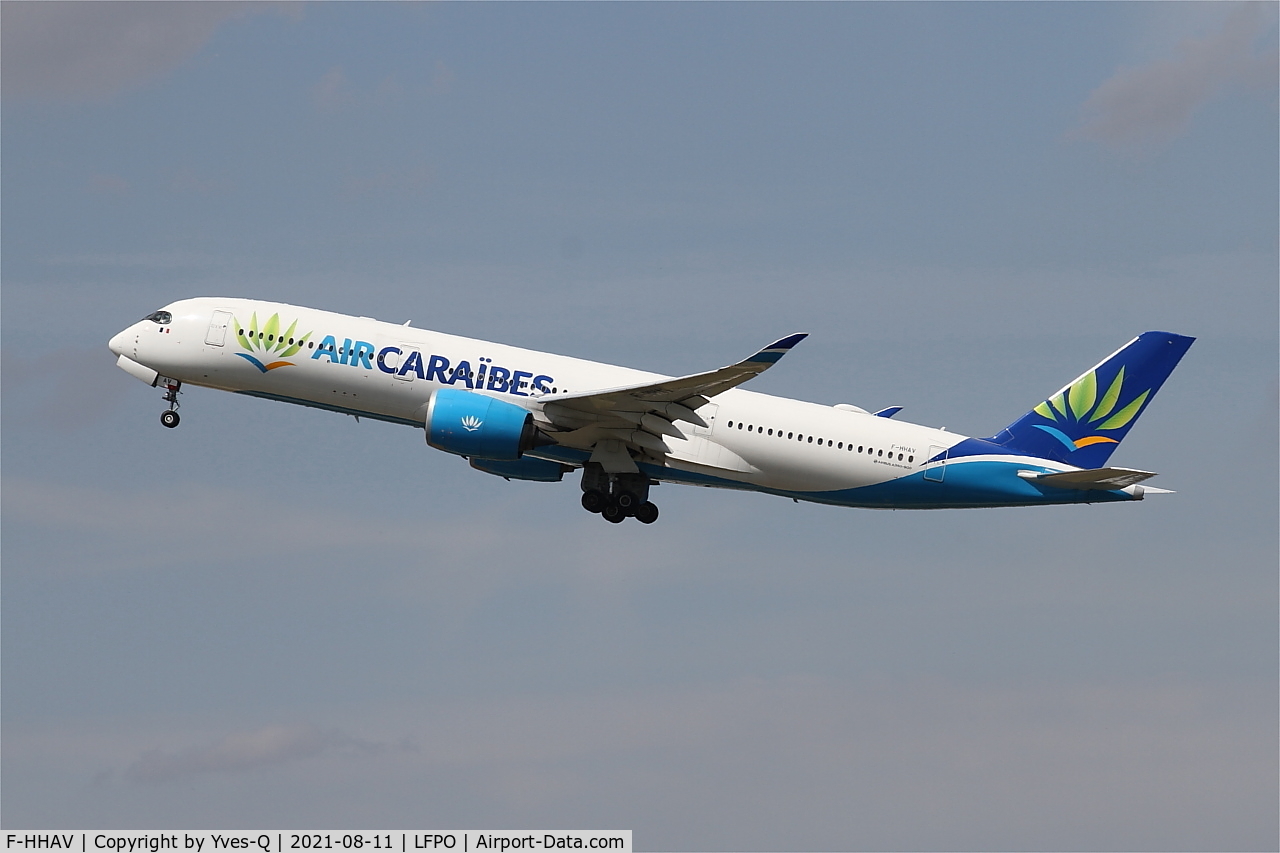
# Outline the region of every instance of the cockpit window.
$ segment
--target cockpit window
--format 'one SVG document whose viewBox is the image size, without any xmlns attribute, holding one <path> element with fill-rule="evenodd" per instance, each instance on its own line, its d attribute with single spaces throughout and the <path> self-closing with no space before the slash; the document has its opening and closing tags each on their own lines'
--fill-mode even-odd
<svg viewBox="0 0 1280 853">
<path fill-rule="evenodd" d="M 161 325 L 165 325 L 170 323 L 172 319 L 172 316 L 170 312 L 161 310 L 153 313 L 142 319 L 149 320 Z"/>
</svg>

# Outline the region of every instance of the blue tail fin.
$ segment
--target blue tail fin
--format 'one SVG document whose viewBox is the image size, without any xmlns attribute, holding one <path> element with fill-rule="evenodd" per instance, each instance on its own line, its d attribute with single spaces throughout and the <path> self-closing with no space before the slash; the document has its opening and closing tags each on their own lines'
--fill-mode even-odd
<svg viewBox="0 0 1280 853">
<path fill-rule="evenodd" d="M 1141 334 L 1112 355 L 988 440 L 1016 452 L 1054 460 L 1082 468 L 1101 468 L 1190 347 L 1195 338 L 1164 332 L 1153 331 Z"/>
</svg>

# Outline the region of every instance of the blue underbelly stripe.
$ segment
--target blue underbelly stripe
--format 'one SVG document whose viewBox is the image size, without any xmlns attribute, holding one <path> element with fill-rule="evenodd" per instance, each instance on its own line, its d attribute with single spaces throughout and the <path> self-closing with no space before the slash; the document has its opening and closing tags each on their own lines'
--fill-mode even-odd
<svg viewBox="0 0 1280 853">
<path fill-rule="evenodd" d="M 1053 471 L 1031 461 L 1017 462 L 972 459 L 947 465 L 943 483 L 925 480 L 923 470 L 874 485 L 827 491 L 795 491 L 769 488 L 700 472 L 692 472 L 642 463 L 640 469 L 654 479 L 669 482 L 759 492 L 813 502 L 850 507 L 924 509 L 1092 503 L 1133 500 L 1132 496 L 1122 491 L 1085 491 L 1053 488 L 1017 477 L 1019 470 Z M 584 451 L 559 447 L 539 448 L 536 455 L 572 464 L 582 464 L 590 455 Z"/>
</svg>

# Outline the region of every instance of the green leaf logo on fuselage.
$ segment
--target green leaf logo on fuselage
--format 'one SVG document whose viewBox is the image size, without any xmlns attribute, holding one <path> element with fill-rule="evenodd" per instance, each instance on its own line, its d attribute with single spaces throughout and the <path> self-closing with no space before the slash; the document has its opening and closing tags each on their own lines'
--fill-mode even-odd
<svg viewBox="0 0 1280 853">
<path fill-rule="evenodd" d="M 258 368 L 263 373 L 285 366 L 293 366 L 293 362 L 284 360 L 298 353 L 311 337 L 311 331 L 300 337 L 295 337 L 296 319 L 284 332 L 280 331 L 280 321 L 278 313 L 273 315 L 259 328 L 255 311 L 247 328 L 233 316 L 238 344 L 247 352 L 235 353 Z"/>
</svg>

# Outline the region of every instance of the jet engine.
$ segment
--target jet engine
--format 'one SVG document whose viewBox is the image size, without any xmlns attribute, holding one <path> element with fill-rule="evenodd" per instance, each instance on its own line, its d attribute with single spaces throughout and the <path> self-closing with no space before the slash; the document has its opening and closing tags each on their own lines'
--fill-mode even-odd
<svg viewBox="0 0 1280 853">
<path fill-rule="evenodd" d="M 450 453 L 472 458 L 510 461 L 519 459 L 526 450 L 556 443 L 534 425 L 531 413 L 522 407 L 481 394 L 459 389 L 441 388 L 434 393 L 429 403 L 425 420 L 426 441 L 431 446 Z"/>
</svg>

